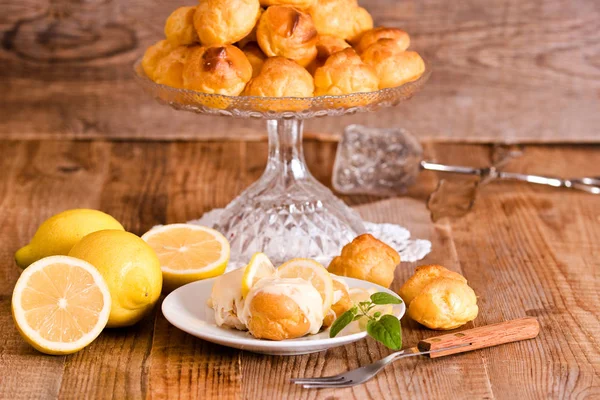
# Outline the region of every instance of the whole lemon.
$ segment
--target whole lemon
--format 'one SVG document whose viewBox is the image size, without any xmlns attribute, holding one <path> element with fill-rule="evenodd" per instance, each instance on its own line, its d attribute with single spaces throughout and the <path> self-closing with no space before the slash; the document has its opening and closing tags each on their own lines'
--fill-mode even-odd
<svg viewBox="0 0 600 400">
<path fill-rule="evenodd" d="M 51 217 L 42 223 L 34 235 L 30 243 L 17 251 L 15 255 L 15 260 L 18 266 L 25 268 L 34 262 L 46 257 L 54 255 L 67 255 L 74 245 L 84 237 L 90 233 L 101 230 L 110 229 L 124 231 L 123 226 L 115 219 L 111 216 L 98 210 L 86 209 L 72 209 L 57 214 Z"/>
<path fill-rule="evenodd" d="M 105 279 L 111 293 L 112 305 L 107 327 L 120 327 L 134 324 L 150 311 L 158 299 L 162 289 L 162 274 L 159 260 L 154 251 L 147 243 L 137 236 L 131 233 L 117 230 L 104 230 L 88 234 L 70 250 L 69 255 L 86 261 L 96 267 Z"/>
</svg>

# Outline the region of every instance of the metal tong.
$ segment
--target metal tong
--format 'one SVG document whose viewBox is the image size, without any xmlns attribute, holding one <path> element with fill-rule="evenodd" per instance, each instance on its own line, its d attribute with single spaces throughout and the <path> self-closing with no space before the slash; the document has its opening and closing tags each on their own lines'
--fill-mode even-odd
<svg viewBox="0 0 600 400">
<path fill-rule="evenodd" d="M 457 166 L 434 163 L 422 160 L 420 164 L 421 169 L 425 170 L 445 172 L 479 176 L 482 183 L 487 183 L 493 180 L 512 180 L 550 186 L 558 188 L 565 188 L 574 189 L 597 195 L 600 194 L 600 177 L 586 177 L 566 179 L 551 177 L 500 171 L 495 166 L 484 168 L 477 168 L 462 166 Z"/>
</svg>

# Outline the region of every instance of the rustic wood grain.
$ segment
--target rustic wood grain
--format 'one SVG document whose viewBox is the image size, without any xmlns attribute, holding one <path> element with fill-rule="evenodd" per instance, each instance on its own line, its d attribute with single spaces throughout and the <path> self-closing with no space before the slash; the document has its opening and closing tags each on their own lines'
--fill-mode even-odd
<svg viewBox="0 0 600 400">
<path fill-rule="evenodd" d="M 199 340 L 170 325 L 162 315 L 157 316 L 151 354 L 149 359 L 150 365 L 147 378 L 149 385 L 148 398 L 156 399 L 199 398 L 232 399 L 240 397 L 240 388 L 242 381 L 246 379 L 241 372 L 241 363 L 245 356 L 245 353 Z"/>
<path fill-rule="evenodd" d="M 600 199 L 580 193 L 571 193 L 523 184 L 494 184 L 485 189 L 486 196 L 477 203 L 475 212 L 453 224 L 453 236 L 465 275 L 481 300 L 480 306 L 489 309 L 475 322 L 485 324 L 527 315 L 536 316 L 542 327 L 539 340 L 514 344 L 522 348 L 530 348 L 525 358 L 519 358 L 505 346 L 499 347 L 497 351 L 485 350 L 481 352 L 494 394 L 514 391 L 516 386 L 529 396 L 564 398 L 598 396 L 597 364 L 589 360 L 598 359 L 598 340 L 599 326 L 597 313 L 589 310 L 598 310 L 598 246 L 594 239 L 599 235 L 598 212 Z M 598 163 L 600 155 L 594 147 L 529 149 L 523 158 L 514 162 L 514 170 L 534 170 L 543 166 L 544 173 L 565 176 L 585 174 L 595 176 L 600 174 Z M 531 376 L 531 369 L 544 370 L 543 374 Z M 511 369 L 511 374 L 500 372 Z M 502 306 L 490 307 L 493 303 Z"/>
<path fill-rule="evenodd" d="M 41 221 L 62 209 L 86 206 L 103 209 L 118 217 L 130 231 L 141 234 L 155 224 L 180 222 L 195 218 L 209 209 L 223 206 L 261 174 L 265 164 L 266 144 L 254 142 L 143 142 L 1 141 L 0 220 L 0 398 L 206 398 L 359 399 L 400 398 L 545 398 L 593 398 L 600 395 L 599 297 L 598 290 L 600 267 L 600 198 L 585 194 L 518 183 L 494 183 L 483 187 L 472 212 L 462 219 L 431 224 L 425 204 L 426 194 L 434 188 L 439 175 L 427 171 L 405 197 L 345 196 L 368 221 L 402 223 L 417 237 L 431 239 L 434 251 L 420 263 L 439 263 L 464 274 L 479 297 L 480 316 L 462 330 L 531 315 L 538 319 L 542 328 L 538 338 L 433 360 L 423 358 L 402 360 L 386 368 L 374 381 L 352 389 L 309 391 L 287 383 L 290 377 L 334 374 L 372 362 L 390 352 L 370 339 L 320 353 L 295 357 L 266 356 L 229 349 L 196 339 L 169 325 L 158 309 L 133 328 L 107 330 L 91 345 L 77 354 L 63 357 L 42 356 L 23 342 L 14 328 L 10 314 L 10 296 L 19 272 L 12 259 L 15 249 L 26 243 Z M 600 175 L 600 149 L 596 146 L 526 146 L 523 156 L 510 163 L 509 170 L 565 175 Z M 480 166 L 488 164 L 493 154 L 491 146 L 426 144 L 426 157 L 440 161 Z M 329 185 L 336 143 L 306 142 L 307 161 L 318 179 Z M 404 318 L 402 322 L 405 347 L 439 334 Z M 401 263 L 392 287 L 395 291 L 411 275 L 416 263 Z"/>
<path fill-rule="evenodd" d="M 439 138 L 474 141 L 599 141 L 600 99 L 600 11 L 595 0 L 542 0 L 469 2 L 427 1 L 361 0 L 362 4 L 370 10 L 377 24 L 401 27 L 411 33 L 413 47 L 426 54 L 435 72 L 423 91 L 410 101 L 397 107 L 375 113 L 308 121 L 307 128 L 311 132 L 336 136 L 349 122 L 377 126 L 404 126 L 425 140 Z M 260 121 L 236 120 L 177 112 L 154 102 L 134 83 L 131 66 L 149 45 L 161 38 L 164 21 L 172 9 L 185 4 L 195 4 L 193 0 L 165 0 L 148 6 L 147 2 L 119 0 L 80 3 L 67 0 L 2 0 L 0 22 L 0 92 L 0 138 L 87 138 L 210 139 L 234 138 L 253 139 L 264 137 L 264 124 Z"/>
<path fill-rule="evenodd" d="M 13 324 L 10 308 L 12 289 L 20 271 L 14 262 L 13 256 L 16 249 L 27 243 L 41 221 L 64 209 L 80 207 L 99 208 L 100 184 L 106 171 L 104 160 L 108 154 L 105 143 L 50 142 L 43 143 L 3 142 L 0 146 L 2 157 L 2 171 L 0 181 L 1 222 L 0 229 L 0 255 L 1 259 L 0 276 L 0 379 L 0 398 L 56 398 L 62 386 L 62 380 L 66 357 L 42 357 L 21 339 Z"/>
<path fill-rule="evenodd" d="M 113 398 L 143 398 L 148 394 L 149 358 L 153 341 L 154 322 L 156 314 L 161 312 L 155 309 L 152 314 L 134 327 L 106 330 L 86 352 L 80 352 L 69 358 L 65 365 L 62 385 L 59 398 L 79 398 L 81 393 L 86 393 L 89 397 L 102 398 L 109 392 Z M 139 143 L 134 146 L 120 143 L 104 143 L 110 152 L 105 161 L 106 173 L 100 186 L 102 190 L 98 207 L 121 221 L 127 230 L 141 234 L 156 224 L 164 223 L 167 201 L 167 188 L 161 183 L 168 174 L 167 165 L 168 146 L 152 145 Z"/>
</svg>

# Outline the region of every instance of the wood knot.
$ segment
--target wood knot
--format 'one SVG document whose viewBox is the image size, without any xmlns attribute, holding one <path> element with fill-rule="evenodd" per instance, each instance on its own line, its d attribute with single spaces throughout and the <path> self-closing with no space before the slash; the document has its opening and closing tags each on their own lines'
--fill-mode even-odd
<svg viewBox="0 0 600 400">
<path fill-rule="evenodd" d="M 62 165 L 57 167 L 58 171 L 67 174 L 74 173 L 82 169 L 81 168 L 81 167 L 77 165 Z"/>
<path fill-rule="evenodd" d="M 48 14 L 31 20 L 21 20 L 15 23 L 5 34 L 2 41 L 2 48 L 13 52 L 22 58 L 37 61 L 50 63 L 87 61 L 110 57 L 133 50 L 137 45 L 135 34 L 127 27 L 112 23 L 99 26 L 88 26 L 80 20 L 78 15 L 57 16 Z"/>
</svg>

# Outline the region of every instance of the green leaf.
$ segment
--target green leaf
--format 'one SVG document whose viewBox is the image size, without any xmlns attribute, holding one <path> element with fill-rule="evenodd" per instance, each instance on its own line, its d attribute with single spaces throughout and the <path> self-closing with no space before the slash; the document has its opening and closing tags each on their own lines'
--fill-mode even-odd
<svg viewBox="0 0 600 400">
<path fill-rule="evenodd" d="M 381 312 L 375 312 L 373 315 L 374 318 L 379 318 L 381 316 Z"/>
<path fill-rule="evenodd" d="M 403 303 L 401 299 L 385 292 L 378 292 L 376 293 L 375 293 L 370 296 L 371 300 L 374 304 L 380 305 L 393 304 L 398 304 Z"/>
<path fill-rule="evenodd" d="M 402 346 L 402 339 L 400 321 L 393 315 L 385 314 L 378 320 L 369 320 L 367 327 L 367 333 L 373 338 L 389 348 L 395 350 L 399 350 Z"/>
<path fill-rule="evenodd" d="M 330 329 L 330 338 L 334 337 L 345 327 L 353 321 L 355 316 L 357 312 L 357 308 L 353 307 L 344 313 L 333 322 Z"/>
</svg>

